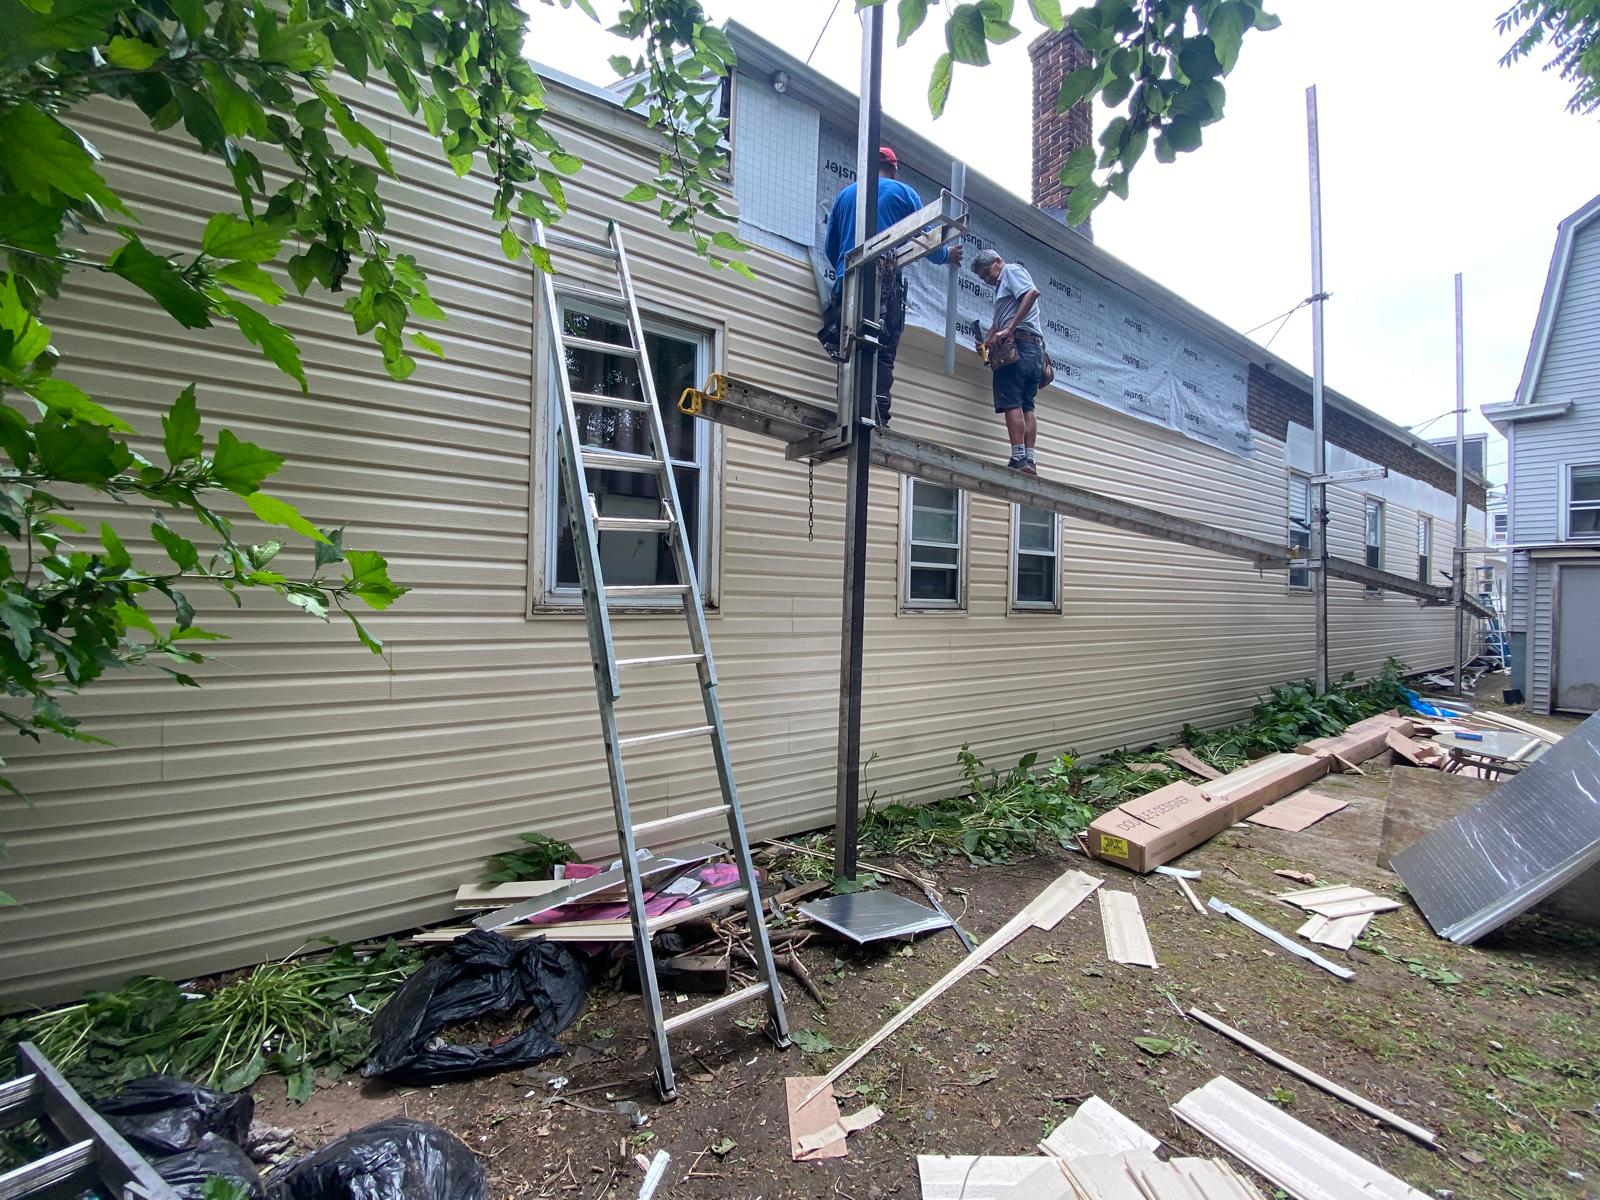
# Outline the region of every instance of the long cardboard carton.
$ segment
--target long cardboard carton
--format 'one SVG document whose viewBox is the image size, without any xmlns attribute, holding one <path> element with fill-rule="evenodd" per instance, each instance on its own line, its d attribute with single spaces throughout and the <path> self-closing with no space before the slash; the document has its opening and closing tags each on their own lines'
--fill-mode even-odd
<svg viewBox="0 0 1600 1200">
<path fill-rule="evenodd" d="M 1213 803 L 1194 785 L 1180 781 L 1127 801 L 1096 819 L 1088 829 L 1089 854 L 1144 874 L 1211 838 L 1235 822 L 1226 804 Z"/>
</svg>

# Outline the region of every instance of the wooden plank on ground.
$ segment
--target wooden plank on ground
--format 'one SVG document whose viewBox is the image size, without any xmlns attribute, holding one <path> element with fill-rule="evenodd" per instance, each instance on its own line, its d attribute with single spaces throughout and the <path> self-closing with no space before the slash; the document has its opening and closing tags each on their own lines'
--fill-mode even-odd
<svg viewBox="0 0 1600 1200">
<path fill-rule="evenodd" d="M 1098 897 L 1107 955 L 1111 961 L 1123 964 L 1154 968 L 1158 966 L 1136 896 L 1132 892 L 1101 889 Z"/>
</svg>

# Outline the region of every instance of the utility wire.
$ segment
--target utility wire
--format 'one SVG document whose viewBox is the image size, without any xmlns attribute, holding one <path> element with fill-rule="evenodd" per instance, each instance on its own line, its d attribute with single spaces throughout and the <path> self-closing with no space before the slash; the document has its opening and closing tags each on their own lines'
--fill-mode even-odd
<svg viewBox="0 0 1600 1200">
<path fill-rule="evenodd" d="M 806 65 L 810 63 L 839 8 L 840 0 L 834 0 L 833 6 L 805 60 Z"/>
</svg>

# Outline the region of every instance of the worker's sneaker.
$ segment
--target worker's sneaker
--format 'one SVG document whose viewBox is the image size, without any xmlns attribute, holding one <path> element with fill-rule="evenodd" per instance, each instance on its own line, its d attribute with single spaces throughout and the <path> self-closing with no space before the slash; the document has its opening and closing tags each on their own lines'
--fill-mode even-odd
<svg viewBox="0 0 1600 1200">
<path fill-rule="evenodd" d="M 1010 458 L 1006 464 L 1008 468 L 1028 473 L 1036 473 L 1028 462 L 1024 456 L 1017 455 Z"/>
<path fill-rule="evenodd" d="M 1021 467 L 1022 472 L 1031 475 L 1038 475 L 1035 462 L 1026 459 Z"/>
</svg>

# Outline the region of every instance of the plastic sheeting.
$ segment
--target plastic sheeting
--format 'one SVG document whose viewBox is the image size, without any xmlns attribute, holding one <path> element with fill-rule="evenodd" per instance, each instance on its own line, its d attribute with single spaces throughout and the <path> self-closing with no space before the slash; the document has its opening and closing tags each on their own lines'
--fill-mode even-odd
<svg viewBox="0 0 1600 1200">
<path fill-rule="evenodd" d="M 1487 799 L 1393 856 L 1391 865 L 1440 937 L 1468 945 L 1600 864 L 1600 714 L 1596 714 L 1495 790 Z"/>
</svg>

